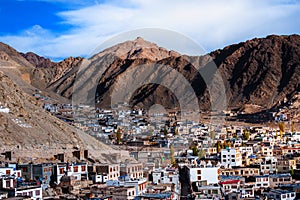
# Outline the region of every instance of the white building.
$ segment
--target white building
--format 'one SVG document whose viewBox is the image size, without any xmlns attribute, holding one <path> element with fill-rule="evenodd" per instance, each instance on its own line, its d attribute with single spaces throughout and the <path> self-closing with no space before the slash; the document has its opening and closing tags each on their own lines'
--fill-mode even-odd
<svg viewBox="0 0 300 200">
<path fill-rule="evenodd" d="M 190 166 L 192 167 L 187 167 L 188 172 L 190 181 L 192 184 L 192 182 L 196 182 L 200 183 L 195 185 L 200 185 L 201 182 L 207 182 L 207 184 L 216 184 L 219 182 L 220 178 L 220 168 L 218 167 L 204 167 Z"/>
<path fill-rule="evenodd" d="M 21 173 L 22 171 L 21 170 L 17 170 L 12 167 L 0 167 L 0 177 L 3 176 L 11 176 L 18 177 L 22 177 L 22 173 Z"/>
<path fill-rule="evenodd" d="M 267 193 L 268 198 L 276 200 L 292 200 L 296 199 L 296 193 L 292 191 L 277 189 L 275 190 L 271 190 L 271 191 Z"/>
<path fill-rule="evenodd" d="M 161 184 L 174 184 L 175 186 L 175 192 L 178 193 L 180 192 L 179 177 L 179 173 L 178 169 L 172 168 L 168 168 L 164 169 L 156 169 L 156 170 L 152 172 L 153 181 L 151 182 L 154 184 L 160 185 Z"/>
<path fill-rule="evenodd" d="M 238 147 L 240 151 L 242 154 L 246 153 L 246 155 L 252 155 L 253 154 L 253 150 L 252 146 L 249 146 L 245 147 Z"/>
<path fill-rule="evenodd" d="M 266 188 L 270 187 L 269 175 L 265 175 L 263 176 L 256 176 L 255 179 L 256 180 L 255 185 L 256 188 Z"/>
<path fill-rule="evenodd" d="M 54 165 L 54 169 L 53 167 L 54 172 L 53 172 L 55 177 L 54 177 L 56 184 L 59 184 L 60 182 L 61 177 L 65 175 L 70 176 L 74 176 L 76 180 L 78 180 L 87 179 L 88 175 L 88 168 L 86 163 L 80 163 L 78 164 L 72 164 L 68 165 L 66 164 L 58 165 Z"/>
<path fill-rule="evenodd" d="M 241 166 L 242 164 L 242 156 L 240 150 L 235 148 L 228 148 L 226 149 L 222 149 L 221 152 L 221 165 L 226 167 Z"/>
<path fill-rule="evenodd" d="M 43 199 L 42 194 L 42 187 L 40 186 L 32 186 L 30 187 L 26 186 L 28 187 L 24 187 L 16 188 L 15 191 L 15 196 L 21 197 L 19 196 L 29 197 L 27 196 L 31 197 L 32 200 L 41 200 Z"/>
</svg>

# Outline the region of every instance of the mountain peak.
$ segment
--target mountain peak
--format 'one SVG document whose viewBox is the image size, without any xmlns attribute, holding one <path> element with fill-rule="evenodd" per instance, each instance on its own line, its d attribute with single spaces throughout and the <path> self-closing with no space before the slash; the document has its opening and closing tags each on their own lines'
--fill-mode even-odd
<svg viewBox="0 0 300 200">
<path fill-rule="evenodd" d="M 131 59 L 144 58 L 149 59 L 154 61 L 163 59 L 171 56 L 176 57 L 180 56 L 180 54 L 174 51 L 170 51 L 164 48 L 160 47 L 156 44 L 143 39 L 142 37 L 138 37 L 134 40 L 131 40 L 120 43 L 108 48 L 94 56 L 99 57 L 109 54 L 111 54 L 122 59 Z"/>
</svg>

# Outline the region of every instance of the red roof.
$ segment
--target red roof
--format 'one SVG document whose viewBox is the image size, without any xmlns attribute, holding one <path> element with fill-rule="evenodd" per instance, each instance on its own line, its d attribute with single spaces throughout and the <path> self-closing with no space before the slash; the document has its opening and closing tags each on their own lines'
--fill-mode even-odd
<svg viewBox="0 0 300 200">
<path fill-rule="evenodd" d="M 228 184 L 236 184 L 240 182 L 240 180 L 230 180 L 226 181 L 220 182 L 221 185 Z"/>
</svg>

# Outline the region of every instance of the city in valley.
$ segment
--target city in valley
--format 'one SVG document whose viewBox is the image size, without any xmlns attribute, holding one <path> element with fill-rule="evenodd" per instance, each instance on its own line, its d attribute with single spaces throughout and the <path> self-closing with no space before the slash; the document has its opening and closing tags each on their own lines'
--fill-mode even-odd
<svg viewBox="0 0 300 200">
<path fill-rule="evenodd" d="M 156 1 L 130 0 L 1 0 L 0 9 L 0 199 L 21 200 L 50 200 L 54 199 L 77 200 L 296 200 L 300 198 L 300 1 L 296 0 L 191 1 L 173 0 Z"/>
<path fill-rule="evenodd" d="M 234 125 L 207 124 L 198 122 L 178 119 L 181 113 L 177 111 L 146 113 L 143 109 L 121 110 L 95 109 L 89 106 L 77 106 L 76 111 L 81 113 L 77 119 L 72 118 L 74 107 L 70 104 L 58 104 L 44 103 L 43 107 L 47 112 L 95 137 L 112 148 L 112 153 L 104 150 L 101 158 L 97 158 L 88 150 L 74 146 L 72 150 L 63 150 L 39 159 L 27 159 L 17 156 L 13 150 L 2 152 L 1 160 L 1 198 L 12 196 L 35 199 L 203 199 L 261 199 L 266 197 L 270 199 L 296 199 L 300 185 L 300 163 L 298 163 L 300 152 L 300 133 L 295 128 L 295 124 L 286 112 L 271 113 L 273 117 L 267 125 L 256 126 L 245 123 Z M 225 117 L 236 116 L 236 113 L 224 111 L 221 115 Z M 0 112 L 9 112 L 8 108 L 1 107 Z M 34 95 L 40 102 L 43 97 L 35 93 Z M 50 146 L 52 138 L 50 134 L 49 141 Z"/>
</svg>

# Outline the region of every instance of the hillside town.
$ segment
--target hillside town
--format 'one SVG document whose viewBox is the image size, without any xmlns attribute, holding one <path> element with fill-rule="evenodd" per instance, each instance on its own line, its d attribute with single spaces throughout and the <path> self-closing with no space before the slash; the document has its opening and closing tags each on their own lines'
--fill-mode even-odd
<svg viewBox="0 0 300 200">
<path fill-rule="evenodd" d="M 61 105 L 45 103 L 44 109 L 66 122 L 86 132 L 118 150 L 128 152 L 131 158 L 121 163 L 118 154 L 109 155 L 106 160 L 93 159 L 89 151 L 84 149 L 76 149 L 68 155 L 63 152 L 53 155 L 54 159 L 46 161 L 38 161 L 24 162 L 11 151 L 1 152 L 0 183 L 0 199 L 99 199 L 103 200 L 134 199 L 245 199 L 262 199 L 291 200 L 300 198 L 300 134 L 285 113 L 274 114 L 273 126 L 230 126 L 200 123 L 192 121 L 180 121 L 178 112 L 172 111 L 165 113 L 154 112 L 150 114 L 141 109 L 125 110 L 117 109 L 113 110 L 95 109 L 88 106 L 79 106 L 75 108 L 70 104 Z M 74 117 L 74 110 L 80 110 L 79 114 Z M 1 111 L 6 112 L 7 108 L 1 107 Z M 290 130 L 284 126 L 290 123 Z"/>
</svg>

